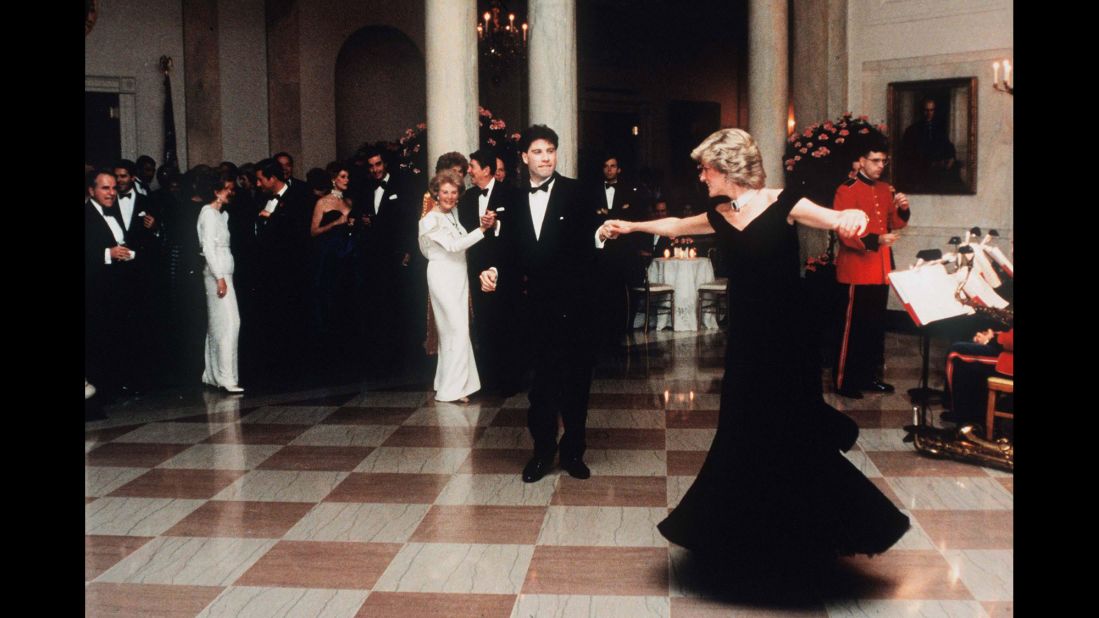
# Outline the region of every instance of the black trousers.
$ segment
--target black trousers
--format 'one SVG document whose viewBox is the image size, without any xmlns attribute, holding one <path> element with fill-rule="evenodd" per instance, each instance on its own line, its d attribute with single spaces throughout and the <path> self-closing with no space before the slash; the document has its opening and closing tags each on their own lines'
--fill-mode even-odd
<svg viewBox="0 0 1099 618">
<path fill-rule="evenodd" d="M 594 350 L 589 325 L 590 316 L 582 311 L 572 315 L 554 315 L 550 312 L 533 311 L 529 314 L 537 317 L 527 332 L 531 333 L 534 371 L 532 385 L 529 394 L 528 427 L 533 438 L 535 455 L 549 460 L 558 449 L 557 436 L 559 415 L 565 428 L 559 446 L 561 459 L 581 458 L 586 450 L 586 420 L 594 357 Z"/>
<path fill-rule="evenodd" d="M 884 361 L 884 328 L 889 289 L 888 285 L 853 285 L 849 286 L 844 328 L 841 334 L 839 349 L 833 371 L 834 380 L 836 388 L 860 388 L 869 384 L 875 379 Z"/>
</svg>

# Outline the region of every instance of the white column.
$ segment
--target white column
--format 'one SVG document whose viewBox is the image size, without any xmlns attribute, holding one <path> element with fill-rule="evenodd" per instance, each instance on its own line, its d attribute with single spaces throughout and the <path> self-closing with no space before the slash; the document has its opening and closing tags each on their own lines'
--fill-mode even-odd
<svg viewBox="0 0 1099 618">
<path fill-rule="evenodd" d="M 531 0 L 529 4 L 530 37 L 528 50 L 529 64 L 529 104 L 531 124 L 544 124 L 555 130 L 560 139 L 557 170 L 567 176 L 576 177 L 578 165 L 578 98 L 575 0 Z"/>
<path fill-rule="evenodd" d="M 477 20 L 476 0 L 427 0 L 425 5 L 426 39 L 426 76 L 428 169 L 424 172 L 432 175 L 437 158 L 445 152 L 456 151 L 467 154 L 478 148 L 478 77 L 476 24 Z"/>
<path fill-rule="evenodd" d="M 748 89 L 749 93 L 749 130 L 760 148 L 767 177 L 767 185 L 771 187 L 784 187 L 782 158 L 785 145 L 788 103 L 787 18 L 787 0 L 750 0 L 748 13 L 749 63 Z"/>
</svg>

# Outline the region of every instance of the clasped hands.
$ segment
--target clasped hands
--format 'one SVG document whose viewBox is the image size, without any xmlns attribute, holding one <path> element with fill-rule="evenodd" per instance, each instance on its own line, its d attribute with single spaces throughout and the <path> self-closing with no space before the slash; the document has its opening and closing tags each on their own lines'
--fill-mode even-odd
<svg viewBox="0 0 1099 618">
<path fill-rule="evenodd" d="M 486 210 L 484 214 L 480 218 L 480 229 L 486 232 L 495 225 L 496 219 L 496 212 L 491 210 Z"/>
</svg>

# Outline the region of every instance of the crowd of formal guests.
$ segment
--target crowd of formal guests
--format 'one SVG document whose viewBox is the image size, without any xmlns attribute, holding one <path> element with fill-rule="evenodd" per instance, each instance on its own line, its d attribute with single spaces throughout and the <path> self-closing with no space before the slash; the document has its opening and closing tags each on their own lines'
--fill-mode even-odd
<svg viewBox="0 0 1099 618">
<path fill-rule="evenodd" d="M 325 379 L 350 379 L 391 375 L 428 366 L 428 354 L 438 350 L 427 285 L 428 258 L 418 243 L 418 222 L 439 202 L 428 190 L 428 175 L 406 173 L 383 142 L 363 145 L 351 158 L 309 170 L 300 179 L 291 154 L 282 151 L 255 163 L 198 165 L 184 172 L 146 156 L 101 167 L 86 166 L 85 222 L 86 378 L 106 401 L 161 387 L 202 383 L 231 392 Z M 468 325 L 487 388 L 507 395 L 521 389 L 523 359 L 515 349 L 523 334 L 516 331 L 515 301 L 500 293 L 489 302 L 476 281 L 520 180 L 492 150 L 464 154 L 453 152 L 440 157 L 436 171 L 450 170 L 462 180 L 461 207 L 454 212 L 467 234 L 480 227 L 490 185 L 501 188 L 491 198 L 491 210 L 502 215 L 483 243 L 468 252 L 473 321 Z M 666 249 L 667 240 L 637 234 L 601 253 L 598 266 L 607 343 L 618 339 L 628 326 L 629 288 L 640 285 L 649 259 Z M 636 183 L 627 181 L 618 157 L 609 154 L 586 185 L 600 218 L 643 219 L 670 214 L 661 188 L 643 174 Z"/>
</svg>

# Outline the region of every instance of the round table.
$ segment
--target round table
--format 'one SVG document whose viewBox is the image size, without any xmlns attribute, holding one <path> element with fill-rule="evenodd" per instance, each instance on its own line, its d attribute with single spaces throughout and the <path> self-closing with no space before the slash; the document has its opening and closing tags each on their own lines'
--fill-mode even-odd
<svg viewBox="0 0 1099 618">
<path fill-rule="evenodd" d="M 675 309 L 674 331 L 695 331 L 700 330 L 697 320 L 696 310 L 698 298 L 698 289 L 702 284 L 712 282 L 715 278 L 711 260 L 705 256 L 694 258 L 655 258 L 648 268 L 648 278 L 651 284 L 663 283 L 674 287 Z M 710 312 L 704 316 L 701 330 L 718 329 L 717 317 Z M 656 329 L 660 330 L 668 326 L 669 319 L 666 314 L 657 317 Z"/>
</svg>

